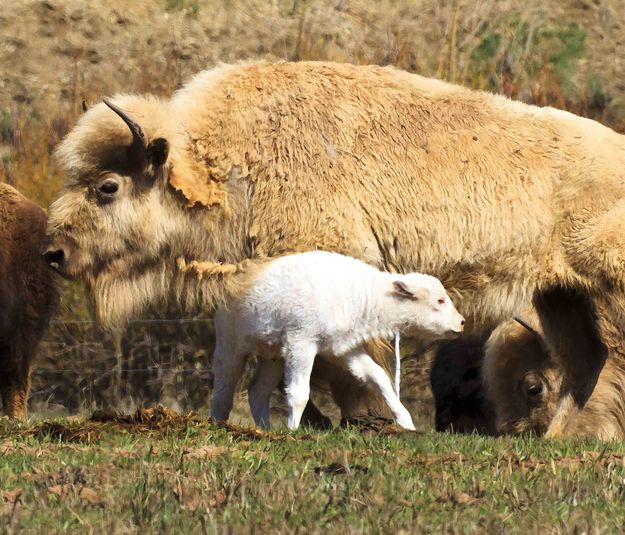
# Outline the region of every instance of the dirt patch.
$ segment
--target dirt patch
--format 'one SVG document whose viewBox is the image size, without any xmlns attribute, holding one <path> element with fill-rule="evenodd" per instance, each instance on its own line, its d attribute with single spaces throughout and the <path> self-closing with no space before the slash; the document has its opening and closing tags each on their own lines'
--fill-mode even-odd
<svg viewBox="0 0 625 535">
<path fill-rule="evenodd" d="M 184 434 L 191 427 L 199 428 L 204 426 L 211 430 L 223 429 L 235 440 L 256 440 L 260 439 L 274 441 L 311 440 L 311 434 L 276 433 L 255 428 L 248 428 L 225 422 L 202 418 L 195 413 L 181 414 L 171 409 L 161 406 L 147 409 L 139 409 L 129 415 L 113 412 L 96 411 L 88 420 L 68 423 L 56 422 L 44 422 L 33 427 L 13 430 L 10 436 L 17 437 L 34 437 L 40 440 L 49 439 L 56 442 L 72 444 L 77 443 L 90 444 L 97 443 L 105 433 L 113 431 L 124 431 L 129 433 L 145 435 Z M 40 450 L 22 445 L 17 446 L 9 439 L 0 443 L 0 455 L 18 450 L 24 453 L 37 454 Z"/>
<path fill-rule="evenodd" d="M 391 419 L 377 415 L 373 413 L 369 413 L 368 415 L 348 418 L 342 418 L 340 426 L 347 428 L 355 428 L 364 434 L 389 435 L 413 435 L 417 432 L 408 430 L 398 425 Z"/>
</svg>

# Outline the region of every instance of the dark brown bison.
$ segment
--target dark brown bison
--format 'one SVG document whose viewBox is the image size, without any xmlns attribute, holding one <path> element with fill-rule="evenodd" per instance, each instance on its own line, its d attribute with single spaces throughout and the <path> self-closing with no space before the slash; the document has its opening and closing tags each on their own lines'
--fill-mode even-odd
<svg viewBox="0 0 625 535">
<path fill-rule="evenodd" d="M 0 184 L 0 392 L 5 413 L 10 417 L 22 418 L 26 416 L 32 364 L 40 341 L 55 306 L 57 294 L 52 272 L 41 257 L 47 220 L 45 211 L 28 200 L 13 188 L 5 184 Z"/>
<path fill-rule="evenodd" d="M 481 370 L 484 352 L 484 341 L 480 339 L 470 339 L 465 341 L 444 343 L 440 346 L 435 355 L 430 375 L 431 387 L 435 405 L 435 425 L 437 431 L 452 431 L 460 433 L 476 432 L 486 434 L 495 434 L 494 413 L 492 405 L 485 395 L 481 379 Z"/>
</svg>

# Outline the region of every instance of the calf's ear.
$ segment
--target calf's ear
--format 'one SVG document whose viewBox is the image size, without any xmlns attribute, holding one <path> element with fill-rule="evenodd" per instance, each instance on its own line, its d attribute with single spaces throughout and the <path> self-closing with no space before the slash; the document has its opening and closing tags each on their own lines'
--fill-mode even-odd
<svg viewBox="0 0 625 535">
<path fill-rule="evenodd" d="M 393 289 L 395 294 L 405 298 L 415 299 L 416 297 L 414 294 L 407 286 L 403 281 L 395 280 L 393 283 Z"/>
<path fill-rule="evenodd" d="M 167 160 L 169 152 L 169 144 L 167 140 L 161 137 L 153 140 L 148 144 L 146 154 L 149 163 L 156 167 L 159 167 L 165 164 Z"/>
</svg>

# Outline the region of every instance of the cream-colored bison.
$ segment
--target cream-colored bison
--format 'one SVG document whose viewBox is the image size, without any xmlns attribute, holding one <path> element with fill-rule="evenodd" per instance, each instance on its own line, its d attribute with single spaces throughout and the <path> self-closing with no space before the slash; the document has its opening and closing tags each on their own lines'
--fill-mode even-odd
<svg viewBox="0 0 625 535">
<path fill-rule="evenodd" d="M 516 434 L 531 431 L 538 434 L 545 433 L 555 414 L 562 384 L 561 360 L 551 355 L 543 339 L 536 314 L 529 310 L 521 320 L 510 320 L 497 327 L 487 342 L 482 369 L 483 385 L 486 396 L 494 408 L 496 429 L 500 433 Z M 600 317 L 599 322 L 604 340 L 609 348 L 606 361 L 593 392 L 583 409 L 570 412 L 561 435 L 573 437 L 589 437 L 607 440 L 625 440 L 625 355 L 622 348 L 621 333 Z"/>
<path fill-rule="evenodd" d="M 184 304 L 213 305 L 229 276 L 218 270 L 199 285 L 177 271 L 174 258 L 231 263 L 246 259 L 321 248 L 349 255 L 390 271 L 431 273 L 443 282 L 473 332 L 492 327 L 535 302 L 549 346 L 568 359 L 559 412 L 549 434 L 560 434 L 567 412 L 588 399 L 604 357 L 604 348 L 587 345 L 584 339 L 597 330 L 591 319 L 594 299 L 603 297 L 617 324 L 624 316 L 625 290 L 625 139 L 601 124 L 550 108 L 539 108 L 385 67 L 308 62 L 271 64 L 262 62 L 218 67 L 200 74 L 168 100 L 124 94 L 88 110 L 57 150 L 68 177 L 64 194 L 51 206 L 47 260 L 66 276 L 83 279 L 93 298 L 98 319 L 112 325 L 140 312 L 148 304 L 177 298 Z M 585 327 L 571 332 L 559 312 L 579 308 Z"/>
</svg>

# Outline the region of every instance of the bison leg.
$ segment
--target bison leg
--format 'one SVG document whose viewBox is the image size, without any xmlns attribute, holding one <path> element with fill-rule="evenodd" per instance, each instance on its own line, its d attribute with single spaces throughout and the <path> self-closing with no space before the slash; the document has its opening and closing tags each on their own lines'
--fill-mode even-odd
<svg viewBox="0 0 625 535">
<path fill-rule="evenodd" d="M 28 395 L 30 387 L 30 369 L 13 377 L 5 378 L 2 385 L 0 385 L 0 393 L 6 415 L 10 418 L 24 419 L 27 415 L 27 407 Z"/>
<path fill-rule="evenodd" d="M 302 415 L 301 424 L 303 426 L 321 430 L 327 430 L 333 428 L 332 420 L 321 412 L 311 400 L 309 400 Z"/>
<path fill-rule="evenodd" d="M 577 291 L 556 287 L 538 294 L 533 301 L 539 316 L 543 333 L 553 355 L 560 359 L 564 376 L 558 409 L 545 435 L 553 437 L 563 436 L 568 421 L 575 412 L 583 408 L 593 391 L 607 355 L 607 348 L 601 338 L 594 303 L 586 296 Z"/>
<path fill-rule="evenodd" d="M 481 369 L 484 356 L 484 339 L 480 338 L 461 339 L 442 343 L 436 351 L 430 374 L 431 388 L 435 403 L 435 425 L 437 431 L 451 431 L 461 433 L 470 433 L 475 432 L 493 435 L 496 431 L 494 409 L 485 396 L 481 376 Z"/>
</svg>

